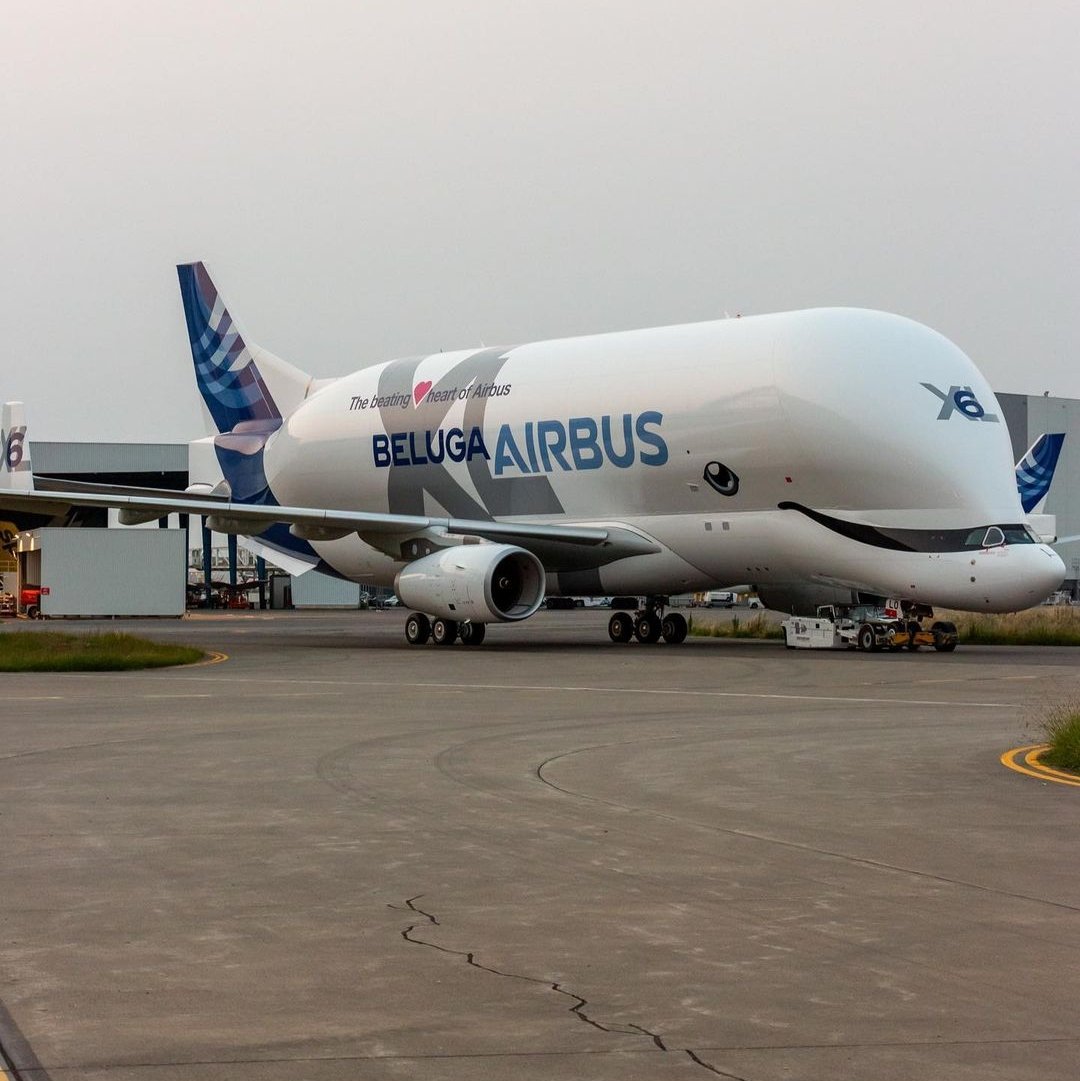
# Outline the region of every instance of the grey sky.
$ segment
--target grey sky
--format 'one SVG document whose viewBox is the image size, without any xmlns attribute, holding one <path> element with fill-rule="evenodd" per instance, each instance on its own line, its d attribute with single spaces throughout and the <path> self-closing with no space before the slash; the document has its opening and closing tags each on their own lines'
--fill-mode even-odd
<svg viewBox="0 0 1080 1081">
<path fill-rule="evenodd" d="M 969 353 L 998 390 L 1080 395 L 1080 63 L 1080 7 L 1074 3 L 938 3 L 474 2 L 73 2 L 5 5 L 0 91 L 5 219 L 0 397 L 25 399 L 36 439 L 183 440 L 202 434 L 173 264 L 201 257 L 250 338 L 317 375 L 339 374 L 398 355 L 821 305 L 848 304 L 901 312 L 939 329 Z"/>
</svg>

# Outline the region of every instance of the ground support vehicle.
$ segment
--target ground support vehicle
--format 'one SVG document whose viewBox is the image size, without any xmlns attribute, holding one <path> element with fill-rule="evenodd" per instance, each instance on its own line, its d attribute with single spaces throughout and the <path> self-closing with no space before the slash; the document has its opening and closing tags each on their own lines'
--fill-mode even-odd
<svg viewBox="0 0 1080 1081">
<path fill-rule="evenodd" d="M 42 619 L 41 602 L 42 590 L 40 586 L 34 585 L 29 585 L 22 588 L 19 595 L 19 608 L 28 619 Z"/>
<path fill-rule="evenodd" d="M 786 648 L 800 649 L 859 649 L 865 651 L 896 650 L 905 649 L 915 651 L 924 646 L 932 646 L 936 651 L 951 652 L 957 647 L 958 635 L 955 625 L 946 621 L 935 621 L 928 629 L 921 621 L 933 617 L 933 611 L 925 606 L 888 601 L 883 605 L 837 605 L 819 606 L 815 617 L 794 617 L 782 623 Z"/>
</svg>

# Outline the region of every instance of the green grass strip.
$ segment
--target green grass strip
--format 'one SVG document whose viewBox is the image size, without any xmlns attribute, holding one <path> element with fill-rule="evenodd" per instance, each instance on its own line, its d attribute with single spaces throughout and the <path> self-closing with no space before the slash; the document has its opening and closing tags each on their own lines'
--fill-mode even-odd
<svg viewBox="0 0 1080 1081">
<path fill-rule="evenodd" d="M 51 632 L 27 632 L 13 631 L 0 634 L 0 672 L 121 671 L 189 664 L 202 659 L 203 651 L 189 646 L 157 643 L 121 633 L 94 633 L 79 635 Z"/>
<path fill-rule="evenodd" d="M 982 618 L 976 617 L 965 626 L 959 628 L 959 641 L 968 644 L 1003 645 L 1080 646 L 1080 629 L 1058 629 L 1046 627 L 1037 627 L 999 630 L 990 625 Z"/>
<path fill-rule="evenodd" d="M 1054 768 L 1072 771 L 1080 771 L 1080 710 L 1074 708 L 1062 707 L 1053 711 L 1043 724 L 1045 740 L 1049 745 L 1049 750 L 1040 754 L 1040 761 Z"/>
<path fill-rule="evenodd" d="M 782 639 L 783 633 L 781 626 L 768 620 L 762 613 L 743 621 L 737 615 L 729 621 L 714 622 L 698 622 L 691 616 L 689 620 L 689 634 L 698 637 L 752 639 Z"/>
<path fill-rule="evenodd" d="M 1080 607 L 1062 606 L 1056 607 L 1042 606 L 1018 613 L 996 614 L 937 611 L 936 619 L 950 620 L 956 624 L 960 642 L 965 644 L 996 645 L 1080 646 Z M 744 621 L 737 616 L 729 622 L 690 619 L 690 635 L 701 637 L 782 639 L 780 625 L 759 614 Z"/>
</svg>

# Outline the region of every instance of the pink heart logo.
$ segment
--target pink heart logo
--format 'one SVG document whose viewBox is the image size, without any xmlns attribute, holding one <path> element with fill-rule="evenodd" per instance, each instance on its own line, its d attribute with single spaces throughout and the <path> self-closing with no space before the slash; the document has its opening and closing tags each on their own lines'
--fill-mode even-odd
<svg viewBox="0 0 1080 1081">
<path fill-rule="evenodd" d="M 413 392 L 414 399 L 414 403 L 417 407 L 432 387 L 432 381 L 423 381 L 415 385 Z"/>
</svg>

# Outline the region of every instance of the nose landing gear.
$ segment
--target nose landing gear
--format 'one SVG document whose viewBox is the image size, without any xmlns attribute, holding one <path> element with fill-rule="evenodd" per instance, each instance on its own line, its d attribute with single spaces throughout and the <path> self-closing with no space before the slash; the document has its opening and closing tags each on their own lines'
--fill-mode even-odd
<svg viewBox="0 0 1080 1081">
<path fill-rule="evenodd" d="M 608 632 L 612 641 L 622 643 L 628 642 L 633 638 L 644 644 L 656 644 L 661 638 L 669 644 L 679 644 L 687 638 L 688 628 L 686 619 L 678 612 L 663 613 L 669 598 L 662 596 L 650 596 L 645 599 L 645 606 L 632 616 L 625 612 L 615 612 L 609 621 Z"/>
</svg>

